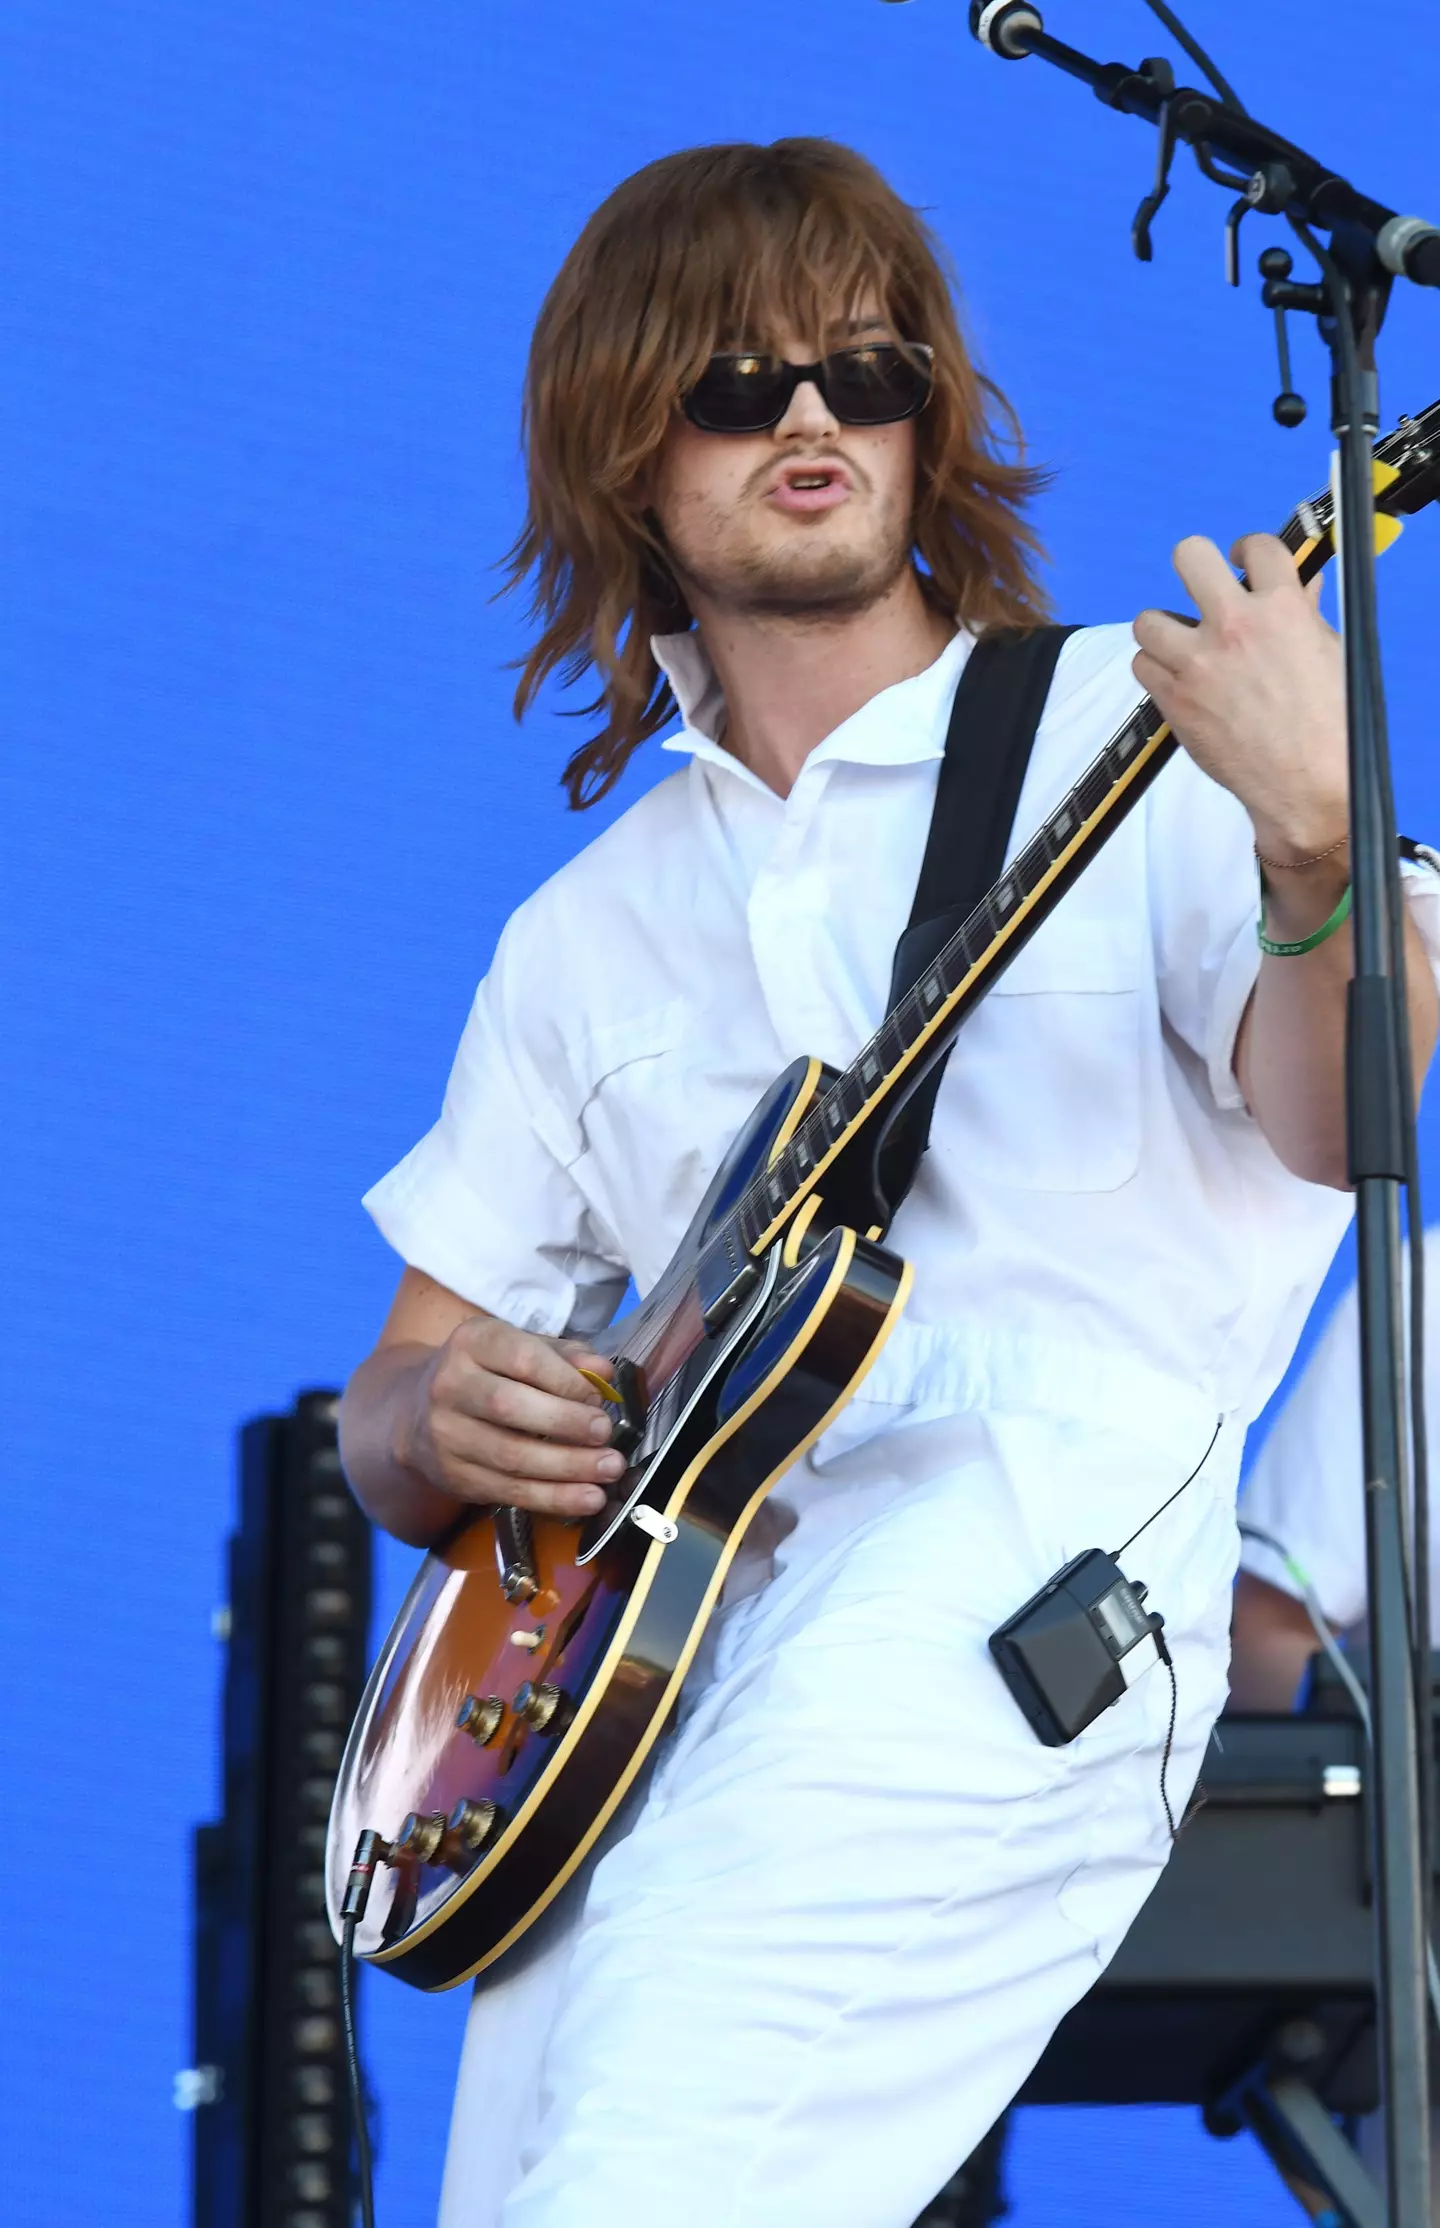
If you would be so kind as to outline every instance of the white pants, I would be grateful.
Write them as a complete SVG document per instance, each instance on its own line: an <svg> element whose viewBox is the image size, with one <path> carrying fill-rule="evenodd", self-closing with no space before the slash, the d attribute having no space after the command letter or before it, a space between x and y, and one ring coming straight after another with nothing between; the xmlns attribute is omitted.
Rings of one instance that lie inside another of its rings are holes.
<svg viewBox="0 0 1440 2228"><path fill-rule="evenodd" d="M1012 2098L1064 2013L1091 1985L1122 1939L1169 1852L1158 1777L1172 1694L1159 1666L1067 1749L1041 1746L998 1676L987 1635L1080 1548L1116 1548L1199 1460L1202 1446L1161 1448L1051 1419L970 1417L901 1429L783 1484L800 1517L763 1589L723 1609L651 1779L590 1873L475 1997L462 2060L441 2211L443 2228L907 2228ZM1178 1817L1224 1696L1238 1435L1225 1434L1200 1477L1123 1558L1165 1617L1180 1696L1168 1791Z"/></svg>

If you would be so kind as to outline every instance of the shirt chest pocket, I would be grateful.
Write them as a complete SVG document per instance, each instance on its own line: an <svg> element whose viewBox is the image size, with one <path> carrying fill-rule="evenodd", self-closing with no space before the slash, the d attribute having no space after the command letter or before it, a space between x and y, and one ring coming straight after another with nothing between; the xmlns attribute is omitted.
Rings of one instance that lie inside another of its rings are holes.
<svg viewBox="0 0 1440 2228"><path fill-rule="evenodd" d="M667 1263L730 1142L775 1071L755 1059L759 1048L727 1046L722 1014L708 1030L705 1014L686 999L679 999L592 1032L588 1048L589 1085L579 1119L586 1150L571 1170L620 1240L640 1290L647 1289Z"/></svg>
<svg viewBox="0 0 1440 2228"><path fill-rule="evenodd" d="M1115 1190L1138 1168L1141 1142L1142 1026L1148 996L1138 936L1130 923L1066 917L1062 908L1012 964L959 1034L937 1108L936 1137L963 1189L968 1177L992 1184L1060 1193Z"/></svg>

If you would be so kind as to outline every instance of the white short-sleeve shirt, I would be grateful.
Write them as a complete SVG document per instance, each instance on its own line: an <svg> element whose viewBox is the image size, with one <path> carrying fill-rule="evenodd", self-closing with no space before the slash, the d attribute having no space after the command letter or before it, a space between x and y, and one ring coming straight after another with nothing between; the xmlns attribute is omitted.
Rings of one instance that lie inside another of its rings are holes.
<svg viewBox="0 0 1440 2228"><path fill-rule="evenodd" d="M939 1095L928 1154L887 1240L916 1265L911 1303L861 1391L816 1455L913 1420L969 1410L1029 1412L1126 1426L1185 1451L1202 1445L1218 1413L1249 1422L1278 1382L1351 1209L1348 1198L1288 1174L1245 1109L1231 1070L1235 1035L1257 973L1257 879L1247 814L1180 752L961 1031ZM881 692L816 746L783 800L721 746L723 704L697 635L656 642L683 716L665 748L686 760L519 908L506 927L463 1034L438 1122L364 1202L398 1253L478 1306L539 1332L599 1329L632 1275L642 1293L658 1279L728 1142L778 1070L803 1053L844 1066L878 1024L923 854L952 697L972 641L960 633L927 671ZM1139 701L1128 627L1080 630L1065 642L1020 799L1012 847L1017 850ZM1435 882L1427 876L1421 930L1436 936Z"/></svg>
<svg viewBox="0 0 1440 2228"><path fill-rule="evenodd" d="M1342 1630L1359 1625L1367 1610L1364 1485L1358 1344L1358 1295L1352 1283L1340 1300L1267 1437L1243 1490L1240 1509L1242 1521L1270 1535L1306 1576L1329 1623ZM1241 1542L1241 1567L1297 1598L1301 1590L1295 1573L1268 1542L1247 1537ZM1428 1311L1424 1378L1427 1416L1440 1416L1440 1335L1433 1312ZM1425 1231L1426 1293L1434 1293L1440 1274L1440 1227ZM1430 1600L1440 1606L1440 1534L1431 1492Z"/></svg>

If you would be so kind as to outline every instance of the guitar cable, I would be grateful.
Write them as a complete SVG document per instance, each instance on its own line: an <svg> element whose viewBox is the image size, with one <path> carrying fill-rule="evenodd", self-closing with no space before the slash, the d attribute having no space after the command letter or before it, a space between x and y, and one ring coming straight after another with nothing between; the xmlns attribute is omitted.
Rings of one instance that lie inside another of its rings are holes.
<svg viewBox="0 0 1440 2228"><path fill-rule="evenodd" d="M339 1987L347 2078L355 2136L355 2155L361 2228L374 2228L373 2162L369 2132L366 2094L359 2052L355 2007L355 1936L366 1909L377 1865L390 1856L390 1845L369 1828L358 1838L342 1904Z"/></svg>

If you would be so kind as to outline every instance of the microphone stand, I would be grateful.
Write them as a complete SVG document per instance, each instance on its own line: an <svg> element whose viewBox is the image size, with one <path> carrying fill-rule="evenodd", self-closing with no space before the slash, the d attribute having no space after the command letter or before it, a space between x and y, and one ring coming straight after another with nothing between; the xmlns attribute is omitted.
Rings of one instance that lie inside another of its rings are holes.
<svg viewBox="0 0 1440 2228"><path fill-rule="evenodd" d="M1149 226L1166 193L1176 142L1189 142L1204 176L1240 192L1226 227L1230 277L1236 282L1236 234L1250 207L1287 217L1321 267L1321 285L1291 282L1289 257L1272 249L1262 263L1265 306L1314 313L1332 356L1332 423L1338 445L1336 517L1348 717L1354 973L1347 992L1346 1059L1348 1162L1356 1197L1374 1789L1370 1810L1375 1882L1377 2019L1391 2228L1429 2228L1428 1931L1427 1829L1407 1579L1406 1522L1410 1488L1399 1208L1413 1126L1401 899L1375 593L1372 444L1379 430L1375 343L1395 275L1440 287L1440 231L1372 200L1313 157L1211 93L1176 87L1168 63L1102 64L1046 35L1038 10L1018 0L971 7L971 29L1004 60L1039 56L1089 85L1103 104L1158 125L1161 145L1155 189L1140 207L1133 239L1138 256L1150 260ZM1413 1635L1420 1652L1429 1742L1429 1634ZM1280 423L1297 423L1305 406L1288 393L1275 404ZM1311 228L1331 234L1328 252Z"/></svg>

